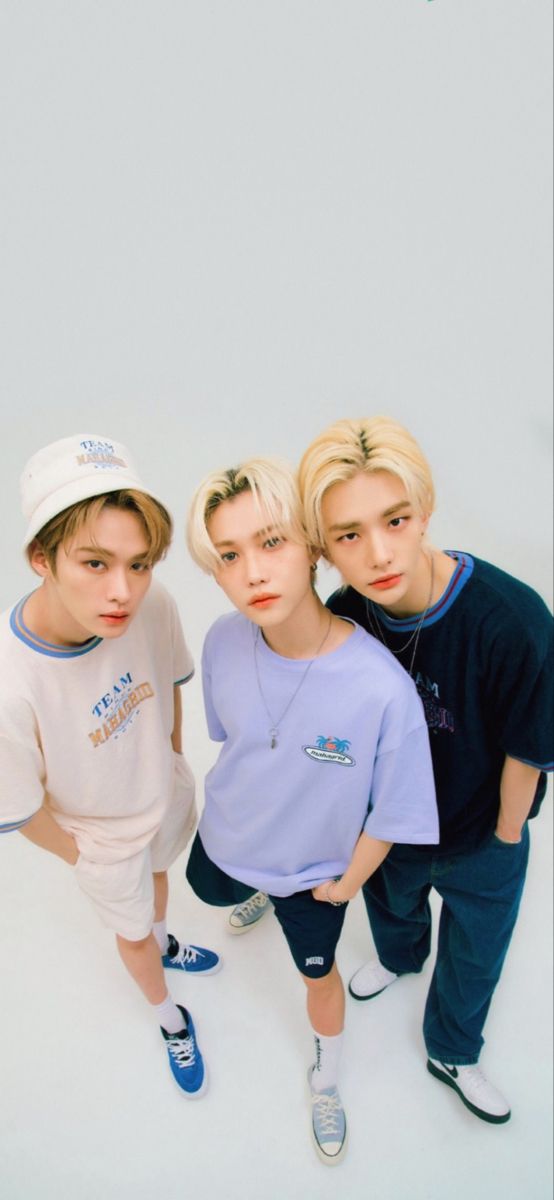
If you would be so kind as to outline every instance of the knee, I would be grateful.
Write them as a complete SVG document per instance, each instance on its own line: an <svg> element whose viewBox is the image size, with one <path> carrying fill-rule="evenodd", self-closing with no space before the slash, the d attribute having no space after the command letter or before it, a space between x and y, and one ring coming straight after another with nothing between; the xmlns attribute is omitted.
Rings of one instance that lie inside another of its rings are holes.
<svg viewBox="0 0 554 1200"><path fill-rule="evenodd" d="M315 995L322 997L333 994L337 986L337 976L336 969L334 968L326 975L318 978L304 976L302 977L309 993Z"/></svg>
<svg viewBox="0 0 554 1200"><path fill-rule="evenodd" d="M152 935L150 934L143 938L134 940L130 940L118 934L116 936L119 946L132 953L140 953L147 945Z"/></svg>

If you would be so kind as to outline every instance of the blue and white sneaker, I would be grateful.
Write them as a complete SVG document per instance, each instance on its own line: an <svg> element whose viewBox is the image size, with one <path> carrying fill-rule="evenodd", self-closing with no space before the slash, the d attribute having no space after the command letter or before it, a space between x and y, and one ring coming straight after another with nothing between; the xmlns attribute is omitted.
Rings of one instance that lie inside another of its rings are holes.
<svg viewBox="0 0 554 1200"><path fill-rule="evenodd" d="M272 907L269 898L265 893L258 891L246 901L235 906L230 914L228 923L229 931L233 934L242 934L254 926Z"/></svg>
<svg viewBox="0 0 554 1200"><path fill-rule="evenodd" d="M208 1079L202 1056L196 1040L194 1025L190 1013L180 1005L176 1005L183 1016L184 1026L182 1031L176 1034L170 1034L161 1027L161 1033L166 1043L170 1067L174 1078L179 1087L188 1098L193 1099L200 1098L207 1090Z"/></svg>
<svg viewBox="0 0 554 1200"><path fill-rule="evenodd" d="M193 974L211 975L219 971L222 965L220 957L213 951L194 945L180 944L174 936L169 933L167 952L162 957L162 964L164 968L177 969Z"/></svg>
<svg viewBox="0 0 554 1200"><path fill-rule="evenodd" d="M312 1133L316 1152L321 1161L328 1165L335 1165L340 1162L346 1150L347 1136L347 1127L345 1114L337 1087L333 1086L318 1092L311 1088L312 1111ZM311 1086L312 1068L307 1076Z"/></svg>

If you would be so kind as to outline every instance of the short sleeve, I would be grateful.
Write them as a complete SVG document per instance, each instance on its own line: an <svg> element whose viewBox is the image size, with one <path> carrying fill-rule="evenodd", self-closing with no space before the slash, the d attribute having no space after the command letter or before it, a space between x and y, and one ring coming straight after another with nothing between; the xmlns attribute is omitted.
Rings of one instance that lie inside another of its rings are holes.
<svg viewBox="0 0 554 1200"><path fill-rule="evenodd" d="M44 799L45 768L36 733L34 717L30 707L24 700L0 701L0 833L7 833L24 825L42 806Z"/></svg>
<svg viewBox="0 0 554 1200"><path fill-rule="evenodd" d="M554 682L553 623L550 614L538 596L534 595L535 604L531 619L525 625L520 620L506 619L495 628L487 655L485 689L488 711L495 726L497 741L505 754L543 770L552 770L554 753Z"/></svg>
<svg viewBox="0 0 554 1200"><path fill-rule="evenodd" d="M194 661L185 639L176 603L173 598L169 596L170 604L170 616L173 660L173 676L174 684L181 685L191 680L194 674Z"/></svg>
<svg viewBox="0 0 554 1200"><path fill-rule="evenodd" d="M204 644L202 659L202 681L205 711L209 734L212 741L221 742L226 740L227 734L217 714L213 697L211 659L210 648L211 640L209 634Z"/></svg>
<svg viewBox="0 0 554 1200"><path fill-rule="evenodd" d="M369 812L363 830L370 837L401 844L435 844L439 842L439 826L429 738L421 703L409 680L410 689L388 705L384 715L371 788Z"/></svg>

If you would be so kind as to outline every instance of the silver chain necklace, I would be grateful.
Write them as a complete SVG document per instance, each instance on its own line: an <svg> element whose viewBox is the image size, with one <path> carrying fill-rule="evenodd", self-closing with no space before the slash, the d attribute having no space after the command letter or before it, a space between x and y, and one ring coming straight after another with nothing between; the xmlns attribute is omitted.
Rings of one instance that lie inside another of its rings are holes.
<svg viewBox="0 0 554 1200"><path fill-rule="evenodd" d="M254 640L254 660L257 683L262 702L270 722L268 733L270 740L270 749L276 748L280 726L292 705L316 659L320 654L330 633L333 613L329 613L329 620L325 634L318 648L302 674L300 680L280 716L276 720L269 709L264 694L260 677L258 658L258 645L261 634L261 628L257 627Z"/></svg>
<svg viewBox="0 0 554 1200"><path fill-rule="evenodd" d="M380 622L374 613L372 603L365 597L365 604L368 621L372 631L393 654L399 656L414 642L408 673L412 675L416 652L423 623L431 605L434 587L435 570L434 557L431 553L430 558L430 570L431 574L429 594L425 608L420 615L416 625L410 636L404 645L395 649L387 643Z"/></svg>

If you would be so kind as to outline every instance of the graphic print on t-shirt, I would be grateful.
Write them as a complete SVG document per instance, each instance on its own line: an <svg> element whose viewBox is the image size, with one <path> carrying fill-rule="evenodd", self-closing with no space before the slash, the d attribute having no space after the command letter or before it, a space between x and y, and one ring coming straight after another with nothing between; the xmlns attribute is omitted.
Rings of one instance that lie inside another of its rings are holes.
<svg viewBox="0 0 554 1200"><path fill-rule="evenodd" d="M335 736L327 736L321 735L316 738L315 745L303 746L303 750L308 756L321 762L331 762L346 766L351 766L355 765L355 760L346 753L351 744L348 740L339 738Z"/></svg>
<svg viewBox="0 0 554 1200"><path fill-rule="evenodd" d="M106 743L112 736L116 739L129 728L137 714L138 706L146 699L153 698L155 694L151 684L147 680L135 686L130 671L120 677L119 681L113 684L111 689L98 699L92 708L92 714L98 718L104 718L101 726L88 734L94 748Z"/></svg>

